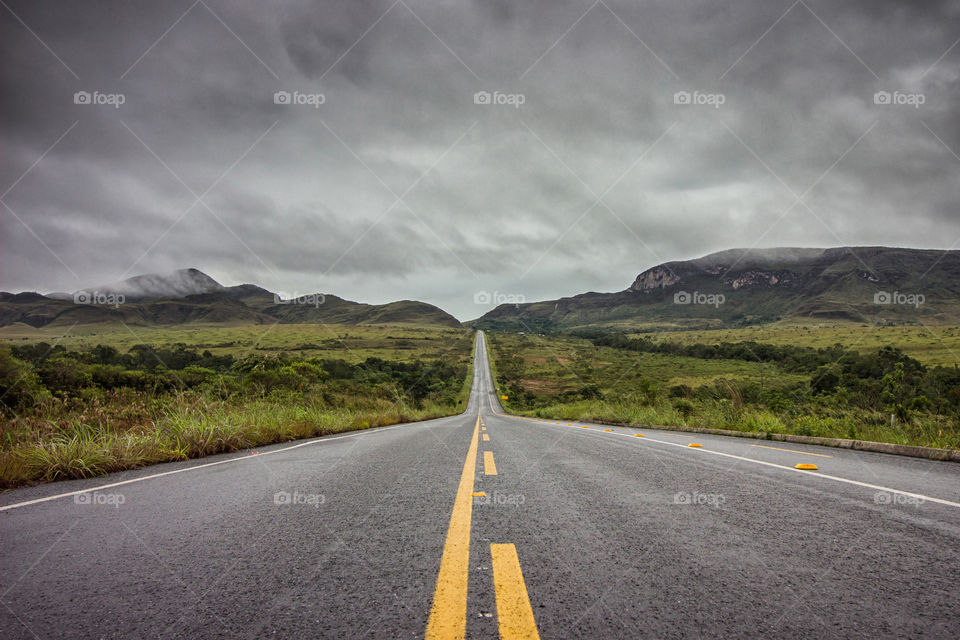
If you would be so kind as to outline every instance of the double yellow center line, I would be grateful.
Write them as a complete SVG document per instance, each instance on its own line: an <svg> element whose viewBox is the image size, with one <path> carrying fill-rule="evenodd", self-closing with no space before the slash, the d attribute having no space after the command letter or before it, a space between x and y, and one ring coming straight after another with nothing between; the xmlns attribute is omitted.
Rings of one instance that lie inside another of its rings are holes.
<svg viewBox="0 0 960 640"><path fill-rule="evenodd" d="M467 599L469 576L469 559L472 504L481 421L478 415L463 469L448 529L426 632L426 640L464 639L466 632ZM539 639L538 633L515 546L511 544L491 544L492 568L500 636L505 640L522 639ZM497 475L492 451L484 451L484 475ZM484 433L484 442L490 438Z"/></svg>
<svg viewBox="0 0 960 640"><path fill-rule="evenodd" d="M427 640L455 638L464 638L466 627L467 593L469 566L469 552L472 511L472 497L477 455L480 420L479 414L468 451L450 520L426 634Z"/></svg>

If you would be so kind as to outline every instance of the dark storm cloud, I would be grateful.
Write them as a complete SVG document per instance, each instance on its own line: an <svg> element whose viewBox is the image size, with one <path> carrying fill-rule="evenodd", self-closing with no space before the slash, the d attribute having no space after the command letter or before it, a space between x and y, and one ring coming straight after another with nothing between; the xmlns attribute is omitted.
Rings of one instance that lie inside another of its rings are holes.
<svg viewBox="0 0 960 640"><path fill-rule="evenodd" d="M476 291L501 291L534 299L625 288L639 271L662 261L688 258L731 247L884 244L947 248L960 240L957 205L960 140L960 2L620 2L367 0L346 2L115 2L57 3L20 0L0 8L0 53L3 57L0 187L3 191L1 289L71 290L140 273L195 266L227 284L252 281L281 291L323 291L373 302L402 298L428 299L467 319L485 310L472 302ZM120 107L74 104L77 91L123 94ZM522 106L473 103L478 91L522 95ZM276 91L308 97L322 93L323 104L275 104ZM875 104L874 94L883 91L924 104ZM677 91L723 103L675 105Z"/></svg>

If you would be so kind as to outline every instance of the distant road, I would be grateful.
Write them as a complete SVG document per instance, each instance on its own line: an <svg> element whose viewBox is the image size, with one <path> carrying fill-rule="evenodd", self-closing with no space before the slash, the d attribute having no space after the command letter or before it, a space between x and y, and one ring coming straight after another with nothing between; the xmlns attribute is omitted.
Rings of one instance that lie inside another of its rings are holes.
<svg viewBox="0 0 960 640"><path fill-rule="evenodd" d="M747 439L516 418L504 415L494 392L481 333L468 411L461 416L327 437L110 475L11 491L0 495L0 638L399 638L450 637L637 638L849 637L960 638L960 464ZM795 470L797 463L815 463L817 471Z"/></svg>

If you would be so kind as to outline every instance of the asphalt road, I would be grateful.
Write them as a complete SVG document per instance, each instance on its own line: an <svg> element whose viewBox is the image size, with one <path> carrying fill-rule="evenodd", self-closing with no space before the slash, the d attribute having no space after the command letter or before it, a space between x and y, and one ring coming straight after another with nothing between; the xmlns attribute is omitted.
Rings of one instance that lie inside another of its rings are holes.
<svg viewBox="0 0 960 640"><path fill-rule="evenodd" d="M323 438L110 475L13 491L0 495L0 638L333 638L514 637L573 638L774 637L891 637L960 638L960 464L782 443L505 417L493 392L484 352L480 348L468 410L461 416ZM818 471L797 471L797 463L816 463Z"/></svg>

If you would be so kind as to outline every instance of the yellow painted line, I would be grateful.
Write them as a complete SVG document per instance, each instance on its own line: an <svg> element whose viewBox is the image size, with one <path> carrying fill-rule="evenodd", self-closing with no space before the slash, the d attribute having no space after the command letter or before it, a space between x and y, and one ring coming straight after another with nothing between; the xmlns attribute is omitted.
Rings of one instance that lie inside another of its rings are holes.
<svg viewBox="0 0 960 640"><path fill-rule="evenodd" d="M481 435L483 436L482 437L483 441L489 441L490 439L489 435L485 433Z"/></svg>
<svg viewBox="0 0 960 640"><path fill-rule="evenodd" d="M480 421L479 414L464 464L449 524L425 637L429 640L450 639L461 639L465 637L466 623L470 533L472 510L472 497L478 447L478 433Z"/></svg>
<svg viewBox="0 0 960 640"><path fill-rule="evenodd" d="M813 453L796 450L780 448L762 445L751 445L749 446L788 452L821 457L833 457L825 454Z"/></svg>
<svg viewBox="0 0 960 640"><path fill-rule="evenodd" d="M491 544L492 566L500 636L501 640L540 639L523 577L515 545L511 544Z"/></svg>
<svg viewBox="0 0 960 640"><path fill-rule="evenodd" d="M492 451L483 451L484 469L484 475L497 475L497 471Z"/></svg>

